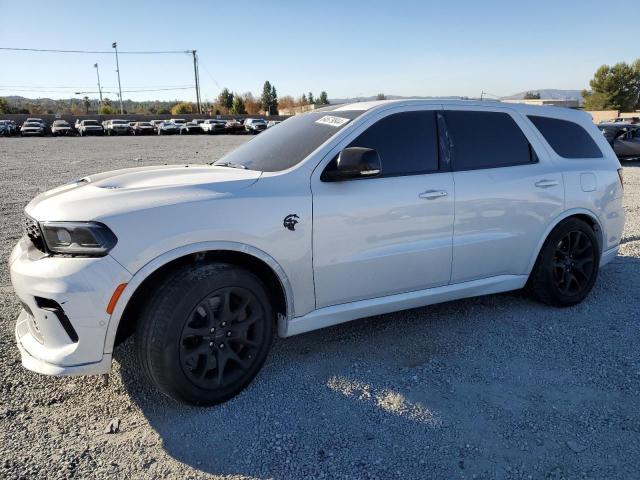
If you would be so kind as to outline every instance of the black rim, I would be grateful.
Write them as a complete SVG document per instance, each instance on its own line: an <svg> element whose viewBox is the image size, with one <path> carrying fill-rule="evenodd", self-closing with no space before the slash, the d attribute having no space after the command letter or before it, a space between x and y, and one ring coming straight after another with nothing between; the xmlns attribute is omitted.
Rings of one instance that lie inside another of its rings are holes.
<svg viewBox="0 0 640 480"><path fill-rule="evenodd" d="M249 371L256 361L259 350L265 339L264 312L256 296L250 291L241 287L226 287L215 292L205 298L194 308L183 328L180 343L180 360L184 372L191 382L204 389L216 389L230 385L242 378Z"/></svg>
<svg viewBox="0 0 640 480"><path fill-rule="evenodd" d="M553 263L553 273L555 285L562 294L572 296L579 294L587 287L595 271L595 249L590 237L581 231L578 230L567 233L558 243L554 254Z"/></svg>

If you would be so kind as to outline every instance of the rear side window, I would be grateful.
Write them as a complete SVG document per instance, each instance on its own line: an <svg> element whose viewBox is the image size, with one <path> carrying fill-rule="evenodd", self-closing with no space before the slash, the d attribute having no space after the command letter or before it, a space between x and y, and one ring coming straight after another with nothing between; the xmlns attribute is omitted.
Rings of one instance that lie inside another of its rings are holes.
<svg viewBox="0 0 640 480"><path fill-rule="evenodd" d="M348 147L363 147L375 149L380 156L382 163L382 169L381 176L394 176L426 173L438 170L438 148L435 111L415 111L413 112L404 112L390 115L378 121L355 139Z"/></svg>
<svg viewBox="0 0 640 480"><path fill-rule="evenodd" d="M589 134L583 127L576 123L569 121L546 117L538 116L528 116L528 117L553 149L559 156L570 159L589 158L600 158L603 156L601 151Z"/></svg>
<svg viewBox="0 0 640 480"><path fill-rule="evenodd" d="M448 132L451 139L453 170L459 171L506 167L531 164L537 162L537 157L526 137L511 116L506 113L498 112L470 111L445 111L445 118Z"/></svg>

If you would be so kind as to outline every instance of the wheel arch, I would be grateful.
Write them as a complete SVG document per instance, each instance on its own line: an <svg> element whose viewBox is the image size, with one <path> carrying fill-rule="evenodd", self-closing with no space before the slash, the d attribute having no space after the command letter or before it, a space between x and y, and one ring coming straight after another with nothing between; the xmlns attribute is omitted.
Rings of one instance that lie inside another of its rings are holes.
<svg viewBox="0 0 640 480"><path fill-rule="evenodd" d="M598 242L599 251L601 256L602 254L604 242L602 224L598 217L594 212L587 209L579 208L575 209L567 210L554 219L548 226L541 238L530 260L528 268L527 275L531 273L543 246L552 231L562 222L570 218L576 218L581 220L590 225L596 235Z"/></svg>
<svg viewBox="0 0 640 480"><path fill-rule="evenodd" d="M183 265L200 261L217 261L238 265L252 270L265 284L275 298L274 310L278 313L278 322L286 321L294 313L293 295L290 283L284 269L269 255L261 250L249 245L233 242L203 242L177 248L165 253L149 262L133 275L123 291L111 316L105 338L104 353L112 353L117 341L128 337L135 329L136 309L142 305L148 293L157 283Z"/></svg>

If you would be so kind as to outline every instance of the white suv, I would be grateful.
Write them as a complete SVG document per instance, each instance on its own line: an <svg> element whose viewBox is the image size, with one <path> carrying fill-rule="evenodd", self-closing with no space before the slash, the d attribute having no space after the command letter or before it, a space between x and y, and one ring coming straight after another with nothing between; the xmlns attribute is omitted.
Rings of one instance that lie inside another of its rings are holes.
<svg viewBox="0 0 640 480"><path fill-rule="evenodd" d="M26 208L26 233L10 256L11 280L23 306L15 331L24 367L45 374L108 374L115 345L133 332L141 367L161 391L178 399L200 405L216 404L235 395L254 378L267 356L275 325L278 335L286 337L359 318L456 299L530 287L533 296L550 305L571 306L583 300L594 284L599 268L616 257L624 223L620 166L609 144L585 113L559 108L479 102L401 100L343 105L290 118L277 128L267 130L212 165L183 165L135 168L94 175L39 195Z"/></svg>

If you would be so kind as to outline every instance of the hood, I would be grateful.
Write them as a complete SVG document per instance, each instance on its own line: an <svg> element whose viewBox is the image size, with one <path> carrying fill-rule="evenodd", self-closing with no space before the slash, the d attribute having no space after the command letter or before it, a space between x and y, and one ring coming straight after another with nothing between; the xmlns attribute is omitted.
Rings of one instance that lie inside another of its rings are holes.
<svg viewBox="0 0 640 480"><path fill-rule="evenodd" d="M228 196L253 184L259 179L262 172L224 167L205 165L178 165L174 166L141 167L119 170L92 175L41 194L32 200L25 209L26 213L38 221L83 221L98 220L130 211Z"/></svg>

